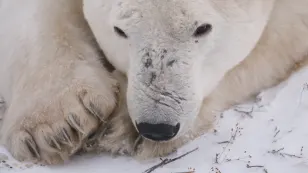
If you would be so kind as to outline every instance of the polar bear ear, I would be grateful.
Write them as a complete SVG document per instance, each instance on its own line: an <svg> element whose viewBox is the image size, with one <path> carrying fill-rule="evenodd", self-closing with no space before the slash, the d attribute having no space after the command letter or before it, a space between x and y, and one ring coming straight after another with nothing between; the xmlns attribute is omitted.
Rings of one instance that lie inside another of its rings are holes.
<svg viewBox="0 0 308 173"><path fill-rule="evenodd" d="M127 39L128 37L124 31L118 27L114 26L114 31L121 37Z"/></svg>
<svg viewBox="0 0 308 173"><path fill-rule="evenodd" d="M203 24L198 27L197 28L194 33L193 36L196 37L200 37L205 35L211 32L212 30L212 25L210 24L204 23L206 24Z"/></svg>

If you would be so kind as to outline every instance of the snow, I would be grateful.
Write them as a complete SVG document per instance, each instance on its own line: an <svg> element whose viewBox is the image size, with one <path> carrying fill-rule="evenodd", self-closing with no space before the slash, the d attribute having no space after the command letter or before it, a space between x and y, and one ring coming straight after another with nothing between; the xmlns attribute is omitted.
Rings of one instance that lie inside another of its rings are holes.
<svg viewBox="0 0 308 173"><path fill-rule="evenodd" d="M185 153L198 147L197 151L190 154L185 157L156 170L157 173L171 173L188 172L193 170L197 173L304 173L308 173L308 82L308 69L303 69L295 74L285 82L260 94L258 103L247 103L226 111L221 116L217 122L214 130L191 142L178 150L175 154L168 156L168 158L173 158ZM138 161L128 157L113 157L107 154L89 155L76 156L69 162L63 165L57 166L40 166L27 163L19 163L13 159L5 149L0 147L0 160L6 160L5 163L0 163L0 173L13 173L17 172L30 173L36 172L51 173L65 173L69 172L80 173L86 172L91 173L116 172L135 173L142 172L161 161L158 159L143 161ZM9 158L5 158L6 154Z"/></svg>

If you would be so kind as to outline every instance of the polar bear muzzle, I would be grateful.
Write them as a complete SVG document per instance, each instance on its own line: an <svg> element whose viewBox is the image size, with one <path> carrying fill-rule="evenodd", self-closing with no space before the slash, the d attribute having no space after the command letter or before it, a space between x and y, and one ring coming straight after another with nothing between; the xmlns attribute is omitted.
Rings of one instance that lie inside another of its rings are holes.
<svg viewBox="0 0 308 173"><path fill-rule="evenodd" d="M138 58L133 58L130 66L128 76L127 99L127 103L129 114L138 132L145 138L155 141L169 141L177 138L187 131L197 115L201 102L198 96L203 94L196 94L195 85L193 74L193 65L191 65L191 61L187 60L189 56L178 56L178 54L185 55L184 53L179 53L180 50L176 51L169 47L172 46L161 46L164 44L160 44L160 46L156 47L147 46L139 49L136 54L131 57L136 57Z"/></svg>

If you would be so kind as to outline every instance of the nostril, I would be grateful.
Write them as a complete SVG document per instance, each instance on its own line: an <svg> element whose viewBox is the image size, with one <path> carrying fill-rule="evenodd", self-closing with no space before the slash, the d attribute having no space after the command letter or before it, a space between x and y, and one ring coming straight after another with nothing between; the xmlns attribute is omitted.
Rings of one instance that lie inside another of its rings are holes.
<svg viewBox="0 0 308 173"><path fill-rule="evenodd" d="M175 137L178 132L180 128L180 124L179 123L175 126L167 124L156 124L144 123L140 123L136 125L136 126L140 134L141 135L146 138L156 141L167 141Z"/></svg>

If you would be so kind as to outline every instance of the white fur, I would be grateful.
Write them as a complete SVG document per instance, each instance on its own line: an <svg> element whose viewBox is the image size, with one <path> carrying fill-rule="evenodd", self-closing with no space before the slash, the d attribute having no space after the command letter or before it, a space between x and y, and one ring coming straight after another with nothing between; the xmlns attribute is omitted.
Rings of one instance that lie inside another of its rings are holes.
<svg viewBox="0 0 308 173"><path fill-rule="evenodd" d="M95 36L110 62L119 70L127 75L128 79L127 97L128 111L133 122L164 123L174 124L181 123L181 131L173 140L166 142L156 142L145 140L137 150L137 155L142 157L157 156L169 153L189 140L204 133L211 127L211 123L217 113L254 95L258 94L261 90L272 86L283 80L307 57L308 45L308 13L306 9L308 5L308 1L304 0L234 0L228 1L194 0L190 1L180 0L175 1L159 0L146 1L128 0L124 1L120 0L114 1L88 0L84 8L85 15ZM103 150L116 151L123 147L117 144L122 140L127 139L132 130L124 129L114 123L117 135L102 139L98 142ZM195 20L198 24L209 23L213 25L212 32L198 39L192 37L195 27ZM161 94L164 92L169 92L187 99L179 104ZM128 35L127 39L119 37L113 30L114 25L120 28ZM152 61L152 68L145 68L145 61L150 57ZM178 62L172 67L167 67L168 62L174 60ZM153 71L157 76L154 82L149 82ZM156 104L154 100L159 100L165 104ZM109 141L113 142L112 147L108 147ZM195 40L200 41L196 45ZM168 53L162 53L165 49ZM149 57L146 52L150 52ZM160 56L165 56L163 60Z"/></svg>
<svg viewBox="0 0 308 173"><path fill-rule="evenodd" d="M106 120L116 105L116 83L100 63L100 55L87 24L83 18L82 9L82 1L78 0L43 0L32 0L26 4L16 0L3 0L0 9L0 35L1 39L0 44L0 92L6 102L7 108L4 118L0 136L2 141L16 158L20 160L31 160L35 159L44 161L48 163L57 163L75 152L87 136L97 129L99 122Z"/></svg>
<svg viewBox="0 0 308 173"><path fill-rule="evenodd" d="M308 49L308 23L307 0L190 0L36 0L22 4L17 0L1 0L0 5L0 62L0 93L4 98L7 106L0 135L2 141L16 158L20 160L38 159L52 164L64 160L82 146L85 150L97 149L114 153L135 154L143 158L167 154L210 129L216 113L257 93L263 89L274 85L286 78L306 56ZM173 140L165 142L154 142L140 138L134 127L135 122L181 124L180 132ZM116 105L115 101L116 82L99 63L100 54L91 32L109 60L122 75L117 72L113 75L122 85L117 109L109 116ZM207 34L196 39L193 35L195 29L203 23L212 24L213 30ZM121 37L114 32L114 25L120 28L128 35L127 39ZM97 134L88 139L93 132ZM83 13L90 26L85 22Z"/></svg>

